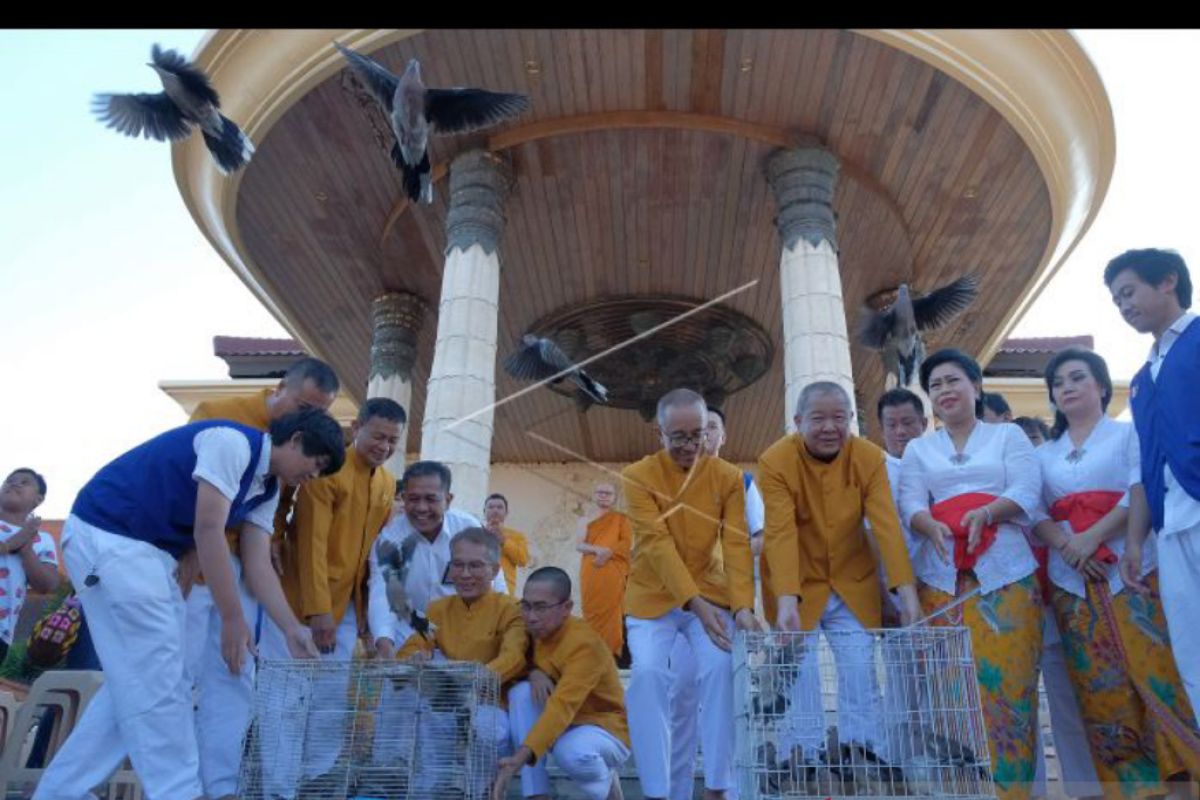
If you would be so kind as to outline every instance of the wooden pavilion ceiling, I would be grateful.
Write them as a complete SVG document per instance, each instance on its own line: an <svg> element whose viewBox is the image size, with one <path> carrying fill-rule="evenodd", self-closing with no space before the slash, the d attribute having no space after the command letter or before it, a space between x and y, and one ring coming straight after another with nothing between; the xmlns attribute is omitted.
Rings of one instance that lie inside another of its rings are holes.
<svg viewBox="0 0 1200 800"><path fill-rule="evenodd" d="M905 280L925 290L973 269L981 274L984 288L975 309L928 342L979 350L1036 270L1049 236L1051 212L1044 180L1025 144L1001 116L966 88L911 56L845 31L427 31L372 53L398 72L409 58L418 57L430 86L475 85L530 93L533 111L502 130L433 140L430 159L438 166L469 147L499 145L518 177L506 207L508 223L501 249L499 348L502 359L535 321L564 307L617 295L650 294L711 298L755 279L759 283L727 300L729 306L759 322L778 345L781 333L775 206L763 173L773 136L814 138L844 161L835 201L844 296L851 327L866 296ZM346 385L365 388L369 365L370 299L388 290L414 291L430 304L415 375L409 450L419 449L424 388L431 362L445 238L446 180L437 185L433 206L406 206L378 117L343 71L293 105L260 143L239 190L236 222L246 250L266 276L266 285L291 313L313 322L315 352L332 361ZM634 411L594 408L582 416L568 397L537 390L498 407L492 453L496 461L631 460L656 446L652 429ZM724 403L731 424L726 458L751 460L781 434L784 425L782 351L779 346L768 374ZM878 357L856 346L852 354L861 403L871 407L884 381ZM497 367L498 397L521 388ZM653 111L661 127L639 127Z"/></svg>

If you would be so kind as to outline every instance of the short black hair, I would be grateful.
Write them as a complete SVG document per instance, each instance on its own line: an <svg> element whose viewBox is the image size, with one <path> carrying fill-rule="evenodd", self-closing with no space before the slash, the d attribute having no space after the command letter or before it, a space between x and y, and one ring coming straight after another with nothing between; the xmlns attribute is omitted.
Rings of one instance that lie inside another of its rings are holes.
<svg viewBox="0 0 1200 800"><path fill-rule="evenodd" d="M322 392L328 394L335 394L339 391L340 383L334 370L325 362L315 358L307 357L294 362L287 370L284 376L284 382L290 385L294 385L298 388L306 380L310 381Z"/></svg>
<svg viewBox="0 0 1200 800"><path fill-rule="evenodd" d="M547 566L536 569L527 577L525 585L537 582L544 582L552 585L559 600L564 601L571 598L572 592L572 584L569 575L559 567Z"/></svg>
<svg viewBox="0 0 1200 800"><path fill-rule="evenodd" d="M361 425L366 423L371 419L377 417L403 425L407 422L407 416L403 407L391 398L375 397L367 400L359 410L356 420Z"/></svg>
<svg viewBox="0 0 1200 800"><path fill-rule="evenodd" d="M401 478L395 481L396 494L399 495L403 492L404 488L404 480Z"/></svg>
<svg viewBox="0 0 1200 800"><path fill-rule="evenodd" d="M718 408L710 405L706 407L709 414L718 417L721 421L723 427L727 427L725 414Z"/></svg>
<svg viewBox="0 0 1200 800"><path fill-rule="evenodd" d="M1171 274L1176 275L1177 280L1175 292L1181 307L1185 309L1191 308L1192 288L1189 270L1180 254L1173 250L1147 248L1129 250L1111 260L1107 265L1104 272L1105 285L1110 287L1120 273L1126 270L1131 270L1144 282L1153 286L1158 286Z"/></svg>
<svg viewBox="0 0 1200 800"><path fill-rule="evenodd" d="M1074 347L1070 347L1062 350L1055 354L1048 363L1044 375L1050 403L1054 408L1053 386L1055 375L1061 366L1067 361L1078 360L1087 364L1089 370L1101 389L1101 402L1102 412L1106 412L1114 392L1113 383L1105 360L1098 354L1090 350ZM1070 426L1064 414L1055 407L1055 420L1047 438L1058 439Z"/></svg>
<svg viewBox="0 0 1200 800"><path fill-rule="evenodd" d="M1011 407L1007 401L1001 393L993 392L984 392L982 396L982 401L985 408L989 409L998 416L1012 413Z"/></svg>
<svg viewBox="0 0 1200 800"><path fill-rule="evenodd" d="M443 491L450 491L452 475L450 470L443 462L429 460L415 462L406 468L401 479L402 484L406 487L411 479L416 477L437 476L440 480Z"/></svg>
<svg viewBox="0 0 1200 800"><path fill-rule="evenodd" d="M328 457L328 463L320 474L329 475L336 473L342 467L345 457L345 447L342 429L338 422L324 410L316 409L304 409L287 414L281 418L271 422L269 433L273 446L280 446L292 439L297 433L301 434L301 448L306 457Z"/></svg>
<svg viewBox="0 0 1200 800"><path fill-rule="evenodd" d="M21 467L11 471L8 477L19 474L26 474L32 477L38 487L39 493L44 499L47 493L47 486L45 478L42 475L31 468Z"/></svg>
<svg viewBox="0 0 1200 800"><path fill-rule="evenodd" d="M506 510L510 507L509 506L507 499L503 494L497 493L493 493L486 497L484 505L486 506L488 502L494 499L498 499L502 501Z"/></svg>
<svg viewBox="0 0 1200 800"><path fill-rule="evenodd" d="M929 382L932 371L943 364L952 363L959 367L973 384L982 385L982 371L977 361L956 348L944 348L933 353L922 362L919 372L920 385L925 393L929 394ZM975 412L976 417L982 417L983 409L982 393L980 397L976 399Z"/></svg>
<svg viewBox="0 0 1200 800"><path fill-rule="evenodd" d="M908 389L899 387L890 390L881 395L877 404L877 419L882 423L882 413L885 408L902 406L909 403L919 415L924 417L926 413L922 399L915 393Z"/></svg>
<svg viewBox="0 0 1200 800"><path fill-rule="evenodd" d="M1036 431L1044 441L1051 441L1050 429L1042 419L1028 416L1015 417L1012 422L1017 425L1025 432L1027 436Z"/></svg>

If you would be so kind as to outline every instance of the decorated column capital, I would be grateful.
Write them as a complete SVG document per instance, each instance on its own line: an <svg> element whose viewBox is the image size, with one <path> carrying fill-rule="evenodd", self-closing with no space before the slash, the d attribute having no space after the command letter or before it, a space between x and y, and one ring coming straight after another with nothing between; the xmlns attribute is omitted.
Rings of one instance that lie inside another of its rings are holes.
<svg viewBox="0 0 1200 800"><path fill-rule="evenodd" d="M405 292L392 292L376 297L372 304L372 338L370 372L369 379L399 377L405 381L410 381L417 356L417 341L427 308L426 303L418 296Z"/></svg>
<svg viewBox="0 0 1200 800"><path fill-rule="evenodd" d="M455 248L464 251L477 244L489 255L494 254L502 237L506 221L502 207L513 182L513 173L507 162L493 154L482 150L470 150L454 158L450 167L450 204L446 220L447 245L446 256Z"/></svg>
<svg viewBox="0 0 1200 800"><path fill-rule="evenodd" d="M778 210L775 220L784 248L791 250L801 238L815 248L825 240L836 253L837 247L833 200L840 163L835 155L823 148L777 149L768 159L766 167L767 179L775 198Z"/></svg>

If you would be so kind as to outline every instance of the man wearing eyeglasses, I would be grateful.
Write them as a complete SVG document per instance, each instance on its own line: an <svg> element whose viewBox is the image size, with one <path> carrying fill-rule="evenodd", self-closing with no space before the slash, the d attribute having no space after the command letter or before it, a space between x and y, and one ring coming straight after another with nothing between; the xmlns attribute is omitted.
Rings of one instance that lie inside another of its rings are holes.
<svg viewBox="0 0 1200 800"><path fill-rule="evenodd" d="M511 596L493 590L492 584L501 567L501 545L489 530L472 526L455 534L451 541L448 575L456 594L431 601L428 608L431 633L413 633L402 645L396 657L417 661L434 660L471 661L482 664L497 675L503 695L514 680L525 674L528 636L517 602ZM433 708L410 686L393 694L379 707L372 761L381 766L379 786L393 785L397 761L412 752L415 719L420 719L418 732L422 740L422 768L416 772L416 794L431 795L446 788L437 785L439 778L461 772L462 761L455 762L455 712ZM471 723L475 735L471 738L472 755L468 755L468 763L479 763L488 748L507 755L510 751L508 713L496 706L479 704L474 710ZM477 798L484 794L494 775L470 775L474 785L469 796ZM388 794L387 789L371 792L369 775L366 785L359 785L359 794Z"/></svg>
<svg viewBox="0 0 1200 800"><path fill-rule="evenodd" d="M514 742L522 742L511 758L502 758L491 798L504 800L508 782L520 770L523 797L544 800L550 796L550 785L543 759L548 752L588 800L622 800L618 771L629 755L629 734L625 714L624 694L616 665L603 639L584 620L572 616L571 581L565 572L557 567L544 567L533 572L526 581L520 606L525 625L534 642L529 680L516 683L509 694L509 717Z"/></svg>
<svg viewBox="0 0 1200 800"><path fill-rule="evenodd" d="M720 800L733 785L732 756L733 703L730 649L734 627L755 631L752 557L745 519L745 493L742 470L704 452L708 412L703 397L689 389L674 389L658 402L657 417L663 449L627 467L622 473L633 530L633 557L626 595L628 639L633 661L628 696L633 749L645 798L669 798L671 731L669 704L673 675L670 660L677 635L685 636L688 646L681 655L695 659L699 682L699 703L706 711L701 737L706 800Z"/></svg>

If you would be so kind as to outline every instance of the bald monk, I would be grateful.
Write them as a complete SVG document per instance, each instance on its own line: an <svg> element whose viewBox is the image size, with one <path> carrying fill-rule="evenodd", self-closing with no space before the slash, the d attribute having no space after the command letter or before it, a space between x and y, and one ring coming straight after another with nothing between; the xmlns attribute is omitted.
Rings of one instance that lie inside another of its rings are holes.
<svg viewBox="0 0 1200 800"><path fill-rule="evenodd" d="M481 663L497 675L503 696L514 681L526 674L527 630L516 599L492 590L492 583L500 568L500 546L493 534L483 528L470 526L451 538L447 577L454 584L455 594L432 601L427 609L432 635L414 633L399 647L398 659L469 661ZM423 769L417 772L417 792L431 793L437 787L420 785L423 774L431 781L463 766L454 762L456 717L445 709L419 708L416 690L407 688L385 697L375 728L378 732L373 751L373 762L394 769L396 760L409 751L413 743L404 741L404 732L411 729L414 712L421 710ZM474 745L483 751L494 750L506 755L511 752L508 713L497 706L480 705L475 708L472 725L475 732ZM469 796L482 797L495 775L470 776L478 781ZM445 739L442 746L429 744L436 736ZM473 758L468 763L479 763L481 758Z"/></svg>
<svg viewBox="0 0 1200 800"><path fill-rule="evenodd" d="M873 639L865 629L882 627L878 566L863 525L868 520L887 574L889 586L899 597L902 624L912 624L920 615L913 573L890 488L884 451L866 439L848 436L853 417L849 395L835 382L810 383L800 393L794 418L798 432L781 438L759 458L759 477L766 507L764 554L777 603L777 626L785 630L838 632L829 638L839 673L839 738L844 750L857 747L886 760L887 744L880 714L880 697L873 670ZM792 764L814 762L825 739L815 646L809 646L793 691L790 744Z"/></svg>
<svg viewBox="0 0 1200 800"><path fill-rule="evenodd" d="M634 536L632 564L625 599L629 645L633 660L628 695L633 749L645 798L667 798L670 794L670 756L673 740L668 706L673 678L670 660L677 635L684 634L688 643L681 656L695 659L699 678L699 705L706 710L701 739L706 800L720 800L733 785L732 756L733 713L731 643L734 628L755 630L752 558L745 518L745 491L742 471L734 465L703 453L708 413L704 398L689 389L675 389L661 397L656 410L663 449L627 467L621 474Z"/></svg>
<svg viewBox="0 0 1200 800"><path fill-rule="evenodd" d="M179 579L186 602L186 669L197 691L195 720L201 779L207 796L216 800L234 800L242 753L242 743L251 714L255 660L246 658L240 673L232 674L221 657L221 618L210 590L200 575L195 550L179 560ZM328 410L336 398L340 383L332 369L319 359L304 358L291 365L277 386L249 394L204 401L197 406L189 422L222 419L230 420L266 432L272 423L293 412L308 409ZM241 577L240 548L240 526L225 531L244 616L253 631L260 616L259 604L248 591Z"/></svg>
<svg viewBox="0 0 1200 800"><path fill-rule="evenodd" d="M622 800L618 771L629 755L629 736L625 713L624 694L616 665L608 655L608 647L584 620L572 616L571 581L565 572L557 567L544 567L533 572L526 581L520 606L527 630L533 640L529 680L517 683L509 693L509 712L513 741L521 743L511 757L502 759L492 795L493 800L503 800L509 780L520 770L523 796L548 800L550 786L543 758L548 752L588 800Z"/></svg>
<svg viewBox="0 0 1200 800"><path fill-rule="evenodd" d="M612 483L598 483L594 489L593 497L596 513L591 519L581 519L577 535L576 551L581 552L580 583L583 617L608 645L615 658L621 657L624 643L623 614L624 599L632 549L632 527L628 517L614 509L617 497L616 488Z"/></svg>

